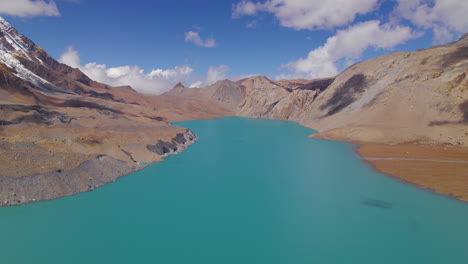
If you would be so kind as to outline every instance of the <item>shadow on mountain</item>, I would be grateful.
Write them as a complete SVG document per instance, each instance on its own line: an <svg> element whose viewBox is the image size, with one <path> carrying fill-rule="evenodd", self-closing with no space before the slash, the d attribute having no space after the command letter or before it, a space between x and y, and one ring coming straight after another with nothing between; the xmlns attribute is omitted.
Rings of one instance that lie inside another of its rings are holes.
<svg viewBox="0 0 468 264"><path fill-rule="evenodd" d="M463 113L463 119L458 121L433 121L429 123L429 126L440 126L452 124L458 125L461 124L468 124L468 100L465 101L465 102L459 105L459 108L462 113Z"/></svg>
<svg viewBox="0 0 468 264"><path fill-rule="evenodd" d="M323 105L319 108L322 110L328 109L326 116L330 116L339 112L357 100L356 95L362 94L365 90L369 82L365 75L360 73L354 75L344 83L337 89L329 100Z"/></svg>

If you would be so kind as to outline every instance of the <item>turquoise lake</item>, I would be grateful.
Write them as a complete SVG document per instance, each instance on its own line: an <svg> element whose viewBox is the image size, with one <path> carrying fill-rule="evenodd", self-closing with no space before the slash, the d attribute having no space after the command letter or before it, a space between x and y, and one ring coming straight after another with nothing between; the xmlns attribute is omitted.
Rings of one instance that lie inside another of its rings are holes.
<svg viewBox="0 0 468 264"><path fill-rule="evenodd" d="M201 264L259 264L346 263L373 264L418 263L431 264L468 263L468 204L438 195L377 173L355 155L351 143L314 140L306 137L314 131L291 122L233 117L211 120L181 122L176 124L192 129L199 138L198 142L179 155L174 156L91 192L49 201L14 207L0 208L0 264L146 263Z"/></svg>

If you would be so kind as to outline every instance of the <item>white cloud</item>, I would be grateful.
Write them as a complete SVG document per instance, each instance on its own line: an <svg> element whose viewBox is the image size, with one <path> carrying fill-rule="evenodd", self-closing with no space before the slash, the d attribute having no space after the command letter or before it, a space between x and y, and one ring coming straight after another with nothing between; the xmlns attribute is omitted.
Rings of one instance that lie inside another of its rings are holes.
<svg viewBox="0 0 468 264"><path fill-rule="evenodd" d="M282 26L297 29L297 30L304 29L314 30L319 29L331 29L337 26L342 26L354 21L356 15L369 13L375 9L378 4L378 0L312 0L268 0L264 2L253 2L244 0L233 6L232 16L235 18L245 15L255 15L259 12L268 12L273 14L280 22Z"/></svg>
<svg viewBox="0 0 468 264"><path fill-rule="evenodd" d="M227 73L230 71L230 67L227 65L219 65L217 66L210 66L205 76L197 79L188 87L193 88L200 88L208 86L213 84L217 82L217 81L224 80L228 79L232 81L236 81L249 77L254 76L259 74L237 75L231 75Z"/></svg>
<svg viewBox="0 0 468 264"><path fill-rule="evenodd" d="M204 87L203 82L202 80L198 80L200 81L196 81L192 83L189 87L190 88L202 88Z"/></svg>
<svg viewBox="0 0 468 264"><path fill-rule="evenodd" d="M138 92L149 94L160 94L170 90L179 82L186 82L194 70L188 66L177 66L171 69L154 69L149 73L145 73L144 70L136 66L125 66L109 68L104 64L98 64L94 62L81 66L79 54L70 46L65 53L60 57L59 61L72 67L78 68L82 71L89 77L94 80L114 86L130 85Z"/></svg>
<svg viewBox="0 0 468 264"><path fill-rule="evenodd" d="M232 15L235 19L243 15L256 15L258 11L262 11L266 10L266 8L265 4L259 3L255 3L248 1L243 0L243 1L235 5L233 5L233 10Z"/></svg>
<svg viewBox="0 0 468 264"><path fill-rule="evenodd" d="M252 21L246 24L246 27L251 29L255 29L257 26L257 21L255 20Z"/></svg>
<svg viewBox="0 0 468 264"><path fill-rule="evenodd" d="M214 66L209 67L209 69L206 75L205 82L206 85L209 85L214 83L220 80L223 80L227 78L227 73L230 69L229 66L225 65L218 65L220 66L212 67Z"/></svg>
<svg viewBox="0 0 468 264"><path fill-rule="evenodd" d="M41 0L35 0L37 1L29 0L0 0L0 14L23 17L40 16L59 16L60 13L54 1L52 0L48 2Z"/></svg>
<svg viewBox="0 0 468 264"><path fill-rule="evenodd" d="M204 47L210 48L216 46L216 41L212 38L211 38L204 40L200 37L199 33L194 31L190 31L185 33L185 41L187 42L191 42L199 46Z"/></svg>
<svg viewBox="0 0 468 264"><path fill-rule="evenodd" d="M66 52L62 54L59 60L60 62L68 65L74 68L79 68L80 66L80 59L79 55L77 51L72 48L74 47L68 46Z"/></svg>
<svg viewBox="0 0 468 264"><path fill-rule="evenodd" d="M435 24L433 28L434 36L433 43L436 44L442 44L450 42L454 37L450 30L445 26L436 25Z"/></svg>
<svg viewBox="0 0 468 264"><path fill-rule="evenodd" d="M327 39L325 44L309 52L308 56L297 61L288 63L282 66L291 70L292 74L282 75L276 77L282 79L303 77L308 78L330 77L338 74L338 69L337 62L344 59L346 64L350 64L360 58L365 50L369 48L373 48L390 49L416 36L409 27L401 26L392 26L388 24L380 25L380 21L374 20L365 22L356 24L343 30L338 30L335 35Z"/></svg>
<svg viewBox="0 0 468 264"><path fill-rule="evenodd" d="M441 43L453 40L454 36L468 32L468 24L467 20L468 8L468 1L464 0L397 0L398 5L393 14L394 16L408 20L416 26L426 29L432 29L434 32L434 43Z"/></svg>
<svg viewBox="0 0 468 264"><path fill-rule="evenodd" d="M218 66L210 66L206 75L206 76L197 80L190 85L190 88L195 88L195 87L199 88L207 86L213 84L218 81L223 80L228 78L227 74L230 69L229 66L225 65L220 65Z"/></svg>
<svg viewBox="0 0 468 264"><path fill-rule="evenodd" d="M357 16L367 14L377 10L380 4L388 0L292 0L239 0L237 4L233 4L232 15L233 19L243 16L255 16L262 12L271 13L276 17L282 26L300 30L304 29L313 30L327 29L331 31L338 29L333 36L328 38L325 44L312 50L306 57L281 66L290 70L290 73L275 76L279 79L286 78L311 78L331 76L338 74L340 68L350 65L360 59L365 51L371 48L378 49L390 49L411 39L419 37L426 30L433 30L433 44L448 43L468 31L468 23L466 17L468 13L468 0L394 0L397 4L394 10L389 12L375 12L381 19L353 24ZM408 20L410 24L402 24L402 20Z"/></svg>

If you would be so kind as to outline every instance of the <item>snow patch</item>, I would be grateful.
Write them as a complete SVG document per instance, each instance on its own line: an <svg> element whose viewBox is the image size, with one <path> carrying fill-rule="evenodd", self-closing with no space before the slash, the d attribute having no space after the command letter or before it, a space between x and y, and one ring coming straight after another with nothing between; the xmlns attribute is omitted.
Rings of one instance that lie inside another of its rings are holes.
<svg viewBox="0 0 468 264"><path fill-rule="evenodd" d="M4 45L0 45L0 49L7 52L22 51L22 55L29 60L33 60L32 59L29 55L31 52L29 45L25 43L21 37L21 35L17 33L15 29L6 21L2 18L0 16L0 29L3 34L4 34L3 38L12 46L14 50L8 50Z"/></svg>
<svg viewBox="0 0 468 264"><path fill-rule="evenodd" d="M52 86L52 84L37 75L26 68L19 60L15 58L15 55L23 57L31 61L36 60L43 64L43 62L38 58L34 56L33 59L30 55L32 52L29 45L23 40L21 35L17 33L17 32L7 21L0 17L0 30L3 34L2 39L6 41L11 47L5 45L0 42L0 62L4 64L11 69L13 74L17 77L29 82L35 85L40 87L45 85Z"/></svg>
<svg viewBox="0 0 468 264"><path fill-rule="evenodd" d="M16 59L13 55L8 52L6 52L0 48L0 62L4 64L8 67L13 70L13 74L17 77L29 82L35 85L40 87L46 85L47 85L51 86L52 84L35 74L29 70L23 65L22 65L20 61Z"/></svg>

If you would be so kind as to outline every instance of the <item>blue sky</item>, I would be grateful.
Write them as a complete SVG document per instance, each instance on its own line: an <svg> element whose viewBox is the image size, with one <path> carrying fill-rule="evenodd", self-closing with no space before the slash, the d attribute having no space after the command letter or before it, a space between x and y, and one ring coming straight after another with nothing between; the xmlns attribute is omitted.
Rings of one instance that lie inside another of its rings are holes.
<svg viewBox="0 0 468 264"><path fill-rule="evenodd" d="M224 78L237 79L250 74L263 74L273 79L284 78L314 78L334 75L352 63L395 51L411 51L454 40L468 30L468 23L465 18L468 11L468 1L462 0L356 0L340 1L292 0L228 1L210 0L161 1L61 0L51 1L15 0L15 6L11 6L11 0L0 0L0 14L22 33L44 48L51 56L74 67L79 67L92 78L114 85L130 84L140 91L150 93L160 93L169 89L180 80L188 86L204 86Z"/></svg>

